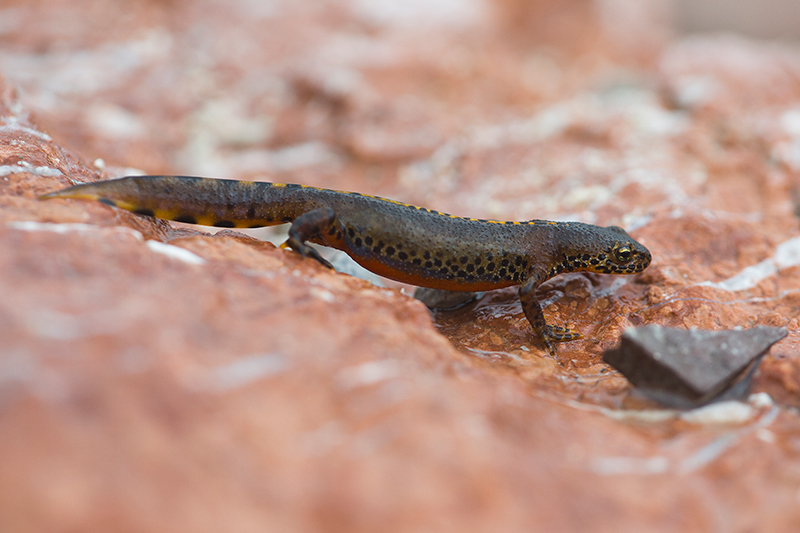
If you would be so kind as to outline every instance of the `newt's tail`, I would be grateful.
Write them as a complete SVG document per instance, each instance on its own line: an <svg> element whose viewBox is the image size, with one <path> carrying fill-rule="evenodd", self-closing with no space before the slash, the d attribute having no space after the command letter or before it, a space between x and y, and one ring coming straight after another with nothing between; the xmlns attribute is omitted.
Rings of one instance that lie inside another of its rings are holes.
<svg viewBox="0 0 800 533"><path fill-rule="evenodd" d="M78 185L40 196L39 199L68 198L95 200L139 214L164 219L209 226L247 228L275 225L290 222L304 212L303 199L294 193L298 187L272 183L175 176L134 176L93 183Z"/></svg>

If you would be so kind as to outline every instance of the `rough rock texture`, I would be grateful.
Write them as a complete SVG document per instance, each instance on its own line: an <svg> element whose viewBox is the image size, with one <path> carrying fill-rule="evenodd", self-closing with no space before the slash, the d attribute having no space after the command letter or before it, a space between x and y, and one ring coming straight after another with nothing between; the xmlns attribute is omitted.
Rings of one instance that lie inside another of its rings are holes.
<svg viewBox="0 0 800 533"><path fill-rule="evenodd" d="M25 0L0 7L0 333L0 531L800 531L800 241L800 54L791 48L731 38L670 38L656 3L627 0L576 2L497 0L398 2L363 0L173 1ZM292 181L377 194L467 216L513 219L554 218L624 226L653 252L653 266L636 278L575 274L557 277L541 290L549 320L583 331L586 340L561 345L555 361L533 340L513 290L491 291L470 307L433 315L401 291L375 287L236 232L205 233L120 212L101 204L35 200L36 195L76 182L120 175L125 169ZM751 400L684 413L656 409L631 396L629 384L600 360L628 325L713 328L785 326L790 334L763 360Z"/></svg>

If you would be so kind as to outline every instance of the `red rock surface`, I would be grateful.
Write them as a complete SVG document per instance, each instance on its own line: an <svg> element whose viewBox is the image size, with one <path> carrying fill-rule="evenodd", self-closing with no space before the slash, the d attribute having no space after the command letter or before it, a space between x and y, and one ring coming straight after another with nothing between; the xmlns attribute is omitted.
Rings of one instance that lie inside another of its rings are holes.
<svg viewBox="0 0 800 533"><path fill-rule="evenodd" d="M63 0L6 3L0 12L0 357L0 531L746 531L800 530L800 247L797 208L800 186L800 56L794 49L731 38L670 38L656 5L645 2L463 1L393 2L129 2ZM36 195L76 182L125 174L123 169L292 181L379 194L463 215L509 219L554 218L623 225L653 252L653 265L632 279L580 274L560 276L541 289L550 321L582 330L587 339L562 345L555 361L532 338L513 290L496 291L460 311L434 314L398 290L377 288L236 232L207 233L135 216L100 204L35 200ZM754 383L753 401L679 414L647 405L599 357L625 327L647 323L719 329L760 324L786 326L791 334L772 349Z"/></svg>

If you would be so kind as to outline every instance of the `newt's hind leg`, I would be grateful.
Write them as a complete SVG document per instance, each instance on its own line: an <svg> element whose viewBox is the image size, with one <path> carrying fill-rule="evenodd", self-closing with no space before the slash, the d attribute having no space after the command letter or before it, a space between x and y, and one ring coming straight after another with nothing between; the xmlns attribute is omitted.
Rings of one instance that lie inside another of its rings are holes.
<svg viewBox="0 0 800 533"><path fill-rule="evenodd" d="M311 210L301 215L293 221L288 233L289 237L286 242L281 245L282 248L287 246L304 257L310 257L316 260L324 266L333 270L333 266L326 260L313 248L304 242L328 230L335 220L335 213L333 209L328 207Z"/></svg>
<svg viewBox="0 0 800 533"><path fill-rule="evenodd" d="M520 286L519 293L520 299L524 313L531 325L535 334L542 338L551 355L555 357L556 353L553 343L574 340L582 338L581 334L560 326L554 326L547 324L542 310L541 305L535 295L535 292L544 276L531 273L525 282Z"/></svg>

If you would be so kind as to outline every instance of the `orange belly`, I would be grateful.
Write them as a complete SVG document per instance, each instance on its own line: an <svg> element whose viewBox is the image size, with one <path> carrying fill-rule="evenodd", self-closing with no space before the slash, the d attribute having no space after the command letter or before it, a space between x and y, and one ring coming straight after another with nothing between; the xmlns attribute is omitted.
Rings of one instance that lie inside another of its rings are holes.
<svg viewBox="0 0 800 533"><path fill-rule="evenodd" d="M423 274L413 273L394 268L379 260L350 255L357 263L369 271L392 280L417 286L444 290L473 292L491 290L511 286L519 283L506 280L498 282L483 280L478 280L470 282L465 281L441 279Z"/></svg>

